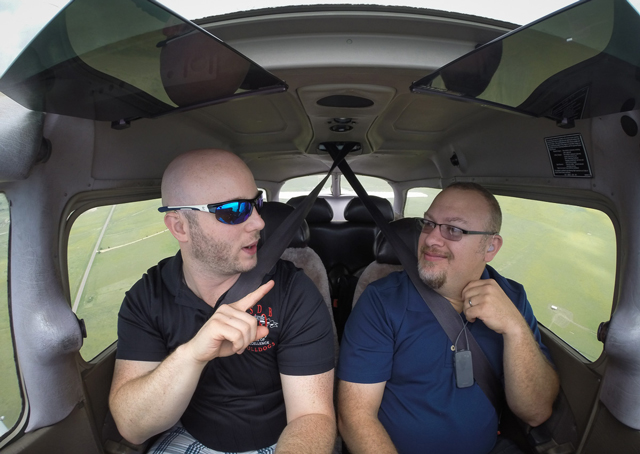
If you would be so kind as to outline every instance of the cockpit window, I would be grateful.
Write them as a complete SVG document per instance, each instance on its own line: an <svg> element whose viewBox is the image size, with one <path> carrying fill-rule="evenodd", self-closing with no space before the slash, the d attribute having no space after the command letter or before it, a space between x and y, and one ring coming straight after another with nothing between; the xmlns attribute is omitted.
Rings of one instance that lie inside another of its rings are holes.
<svg viewBox="0 0 640 454"><path fill-rule="evenodd" d="M319 175L312 175L290 179L283 184L279 194L279 201L285 203L291 198L304 195L308 195L322 180L326 175L323 174ZM321 196L331 196L331 188L332 180L328 178L319 194Z"/></svg>
<svg viewBox="0 0 640 454"><path fill-rule="evenodd" d="M417 217L422 218L434 199L441 191L440 189L425 187L411 188L407 193L404 211L404 217Z"/></svg>
<svg viewBox="0 0 640 454"><path fill-rule="evenodd" d="M390 185L384 180L380 178L367 176L358 176L358 179L369 195L377 196L388 200L393 207L394 199L394 192ZM356 196L355 192L344 176L341 176L340 184L341 190L341 195Z"/></svg>
<svg viewBox="0 0 640 454"><path fill-rule="evenodd" d="M67 254L70 296L73 311L85 321L87 333L81 352L84 359L91 360L117 339L117 314L126 292L151 267L164 258L174 255L178 249L178 244L163 223L163 217L156 209L161 206L161 200L152 200L93 208L83 213L75 220L69 236Z"/></svg>
<svg viewBox="0 0 640 454"><path fill-rule="evenodd" d="M608 216L600 211L584 207L502 196L497 196L503 213L503 225L501 233L504 239L504 245L490 264L501 273L523 284L538 321L553 332L588 359L593 361L601 355L604 345L596 338L599 324L610 319L612 308L616 267L616 240L614 227Z"/></svg>
<svg viewBox="0 0 640 454"><path fill-rule="evenodd" d="M4 194L0 194L0 343L3 347L0 351L0 437L18 422L23 406L14 352L9 308L8 287L8 270L9 248L10 216L9 204Z"/></svg>
<svg viewBox="0 0 640 454"><path fill-rule="evenodd" d="M414 92L434 93L516 111L538 117L542 116L556 120L561 125L571 126L574 120L604 115L634 109L640 92L636 76L640 67L640 45L636 37L640 24L640 17L636 9L624 0L593 0L574 4L555 14L514 31L477 49L416 82L411 86Z"/></svg>
<svg viewBox="0 0 640 454"><path fill-rule="evenodd" d="M126 122L142 117L153 117L215 103L250 94L286 91L286 84L196 25L177 16L162 6L147 0L75 0L65 7L28 46L0 80L0 91L29 109L97 120L117 121L122 127Z"/></svg>

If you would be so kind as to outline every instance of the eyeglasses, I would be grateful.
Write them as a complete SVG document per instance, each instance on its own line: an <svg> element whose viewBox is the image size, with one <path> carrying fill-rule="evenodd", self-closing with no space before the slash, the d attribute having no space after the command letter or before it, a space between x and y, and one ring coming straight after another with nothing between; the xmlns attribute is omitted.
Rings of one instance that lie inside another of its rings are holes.
<svg viewBox="0 0 640 454"><path fill-rule="evenodd" d="M248 220L252 213L254 205L259 214L263 206L263 202L262 191L259 191L257 195L254 199L241 199L205 205L166 206L158 208L158 212L163 212L183 210L189 210L209 212L214 214L217 220L223 223L233 225L240 224Z"/></svg>
<svg viewBox="0 0 640 454"><path fill-rule="evenodd" d="M420 219L420 223L422 228L422 232L427 234L431 233L438 225L440 228L440 232L443 238L453 241L460 241L464 235L497 235L497 232L471 231L465 230L458 227L446 224L439 224L426 219Z"/></svg>

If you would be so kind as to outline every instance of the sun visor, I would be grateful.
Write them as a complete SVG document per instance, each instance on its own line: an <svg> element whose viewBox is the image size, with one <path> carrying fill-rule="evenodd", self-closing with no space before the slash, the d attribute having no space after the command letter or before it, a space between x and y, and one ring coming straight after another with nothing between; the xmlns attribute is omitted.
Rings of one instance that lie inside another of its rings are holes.
<svg viewBox="0 0 640 454"><path fill-rule="evenodd" d="M431 93L474 102L537 117L547 117L556 121L561 126L571 126L576 120L636 109L640 101L640 18L637 11L624 0L591 0L579 2L526 26L521 27L471 52L412 84L411 91L419 93Z"/></svg>
<svg viewBox="0 0 640 454"><path fill-rule="evenodd" d="M286 83L265 70L198 26L150 0L75 0L66 6L33 40L0 79L0 91L31 110L113 122L123 125L138 118L151 118L213 104L253 94L282 92L287 89Z"/></svg>

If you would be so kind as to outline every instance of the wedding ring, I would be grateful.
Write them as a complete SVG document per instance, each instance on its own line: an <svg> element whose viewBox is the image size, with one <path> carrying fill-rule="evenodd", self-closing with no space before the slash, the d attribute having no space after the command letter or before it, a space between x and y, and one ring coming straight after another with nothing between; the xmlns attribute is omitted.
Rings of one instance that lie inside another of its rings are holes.
<svg viewBox="0 0 640 454"><path fill-rule="evenodd" d="M472 302L470 298L468 302L470 307L472 307L472 305L473 307Z"/></svg>

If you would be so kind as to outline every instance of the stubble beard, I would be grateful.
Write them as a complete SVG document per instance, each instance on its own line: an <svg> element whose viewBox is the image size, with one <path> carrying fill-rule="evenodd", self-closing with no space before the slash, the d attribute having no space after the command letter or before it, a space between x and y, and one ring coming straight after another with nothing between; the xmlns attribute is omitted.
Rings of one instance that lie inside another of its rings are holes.
<svg viewBox="0 0 640 454"><path fill-rule="evenodd" d="M447 282L447 275L446 271L435 271L430 269L436 266L435 264L424 259L424 254L430 249L426 246L421 246L418 264L419 275L422 281L431 288L435 290L439 289Z"/></svg>
<svg viewBox="0 0 640 454"><path fill-rule="evenodd" d="M218 241L206 235L196 220L190 222L190 227L192 250L193 257L210 271L220 275L233 275L249 271L257 265L257 261L254 255L254 260L249 263L243 263L236 252L235 255L231 245L222 241Z"/></svg>

